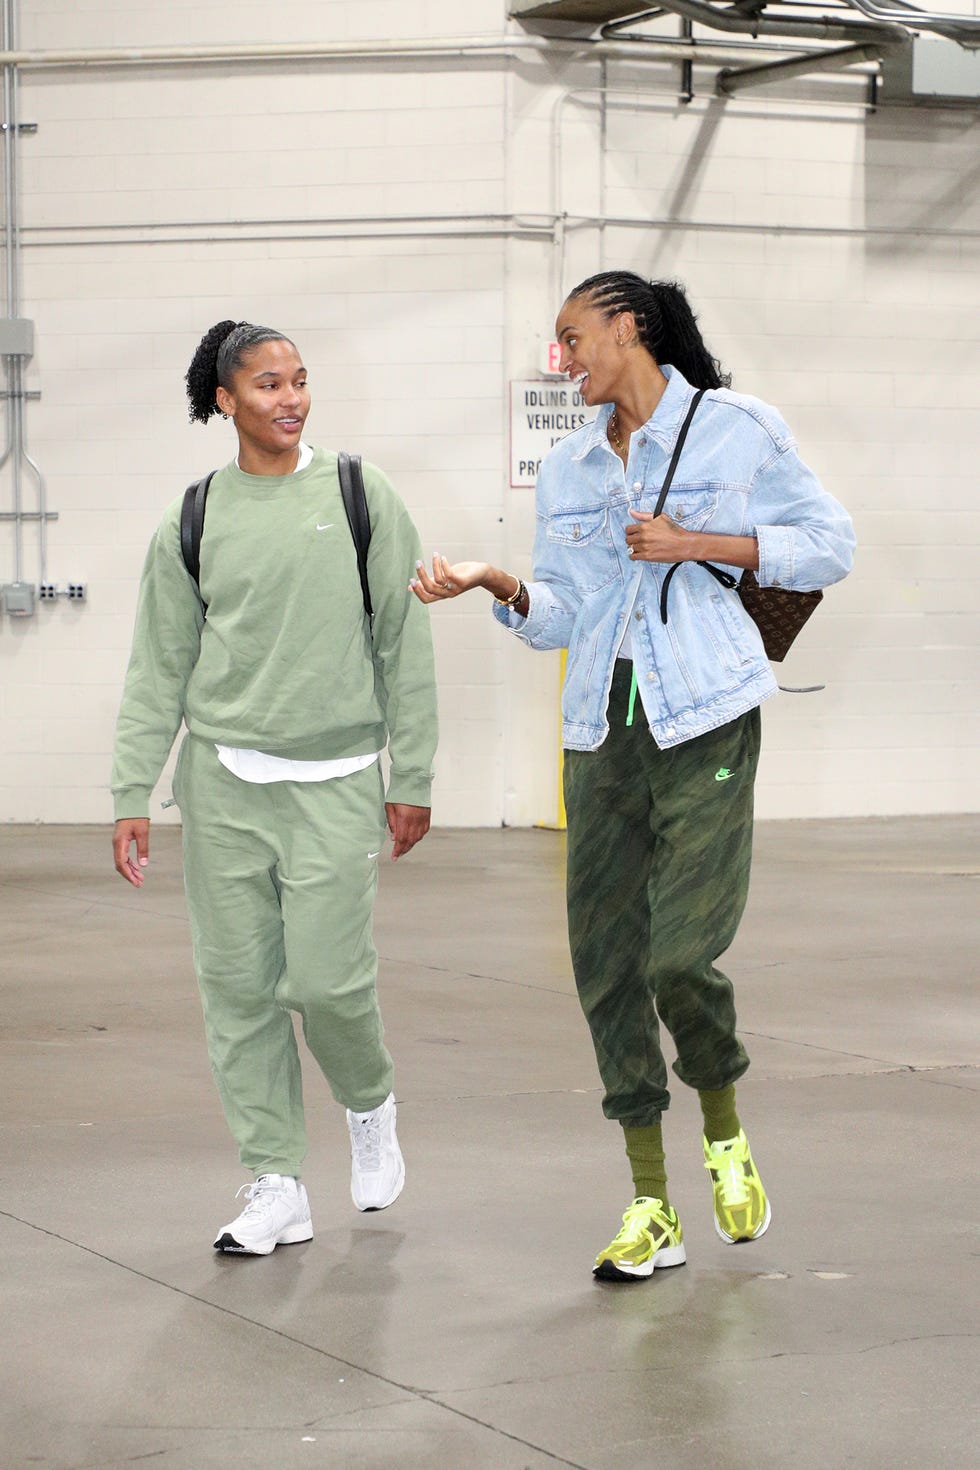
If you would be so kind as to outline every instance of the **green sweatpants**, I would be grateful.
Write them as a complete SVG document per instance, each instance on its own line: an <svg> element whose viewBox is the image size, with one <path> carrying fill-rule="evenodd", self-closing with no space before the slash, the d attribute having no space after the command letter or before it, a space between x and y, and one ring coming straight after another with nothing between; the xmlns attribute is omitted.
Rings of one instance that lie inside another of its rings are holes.
<svg viewBox="0 0 980 1470"><path fill-rule="evenodd" d="M570 947L579 996L591 1031L605 1092L604 1115L633 1127L657 1123L669 1105L666 1064L660 1047L658 1015L672 1036L677 1054L673 1069L681 1080L697 1089L723 1089L743 1074L750 1062L735 1032L736 1018L731 982L713 963L732 943L746 901L751 858L754 782L760 746L761 719L757 708L716 730L664 751L656 747L639 706L634 726L625 725L632 664L617 660L609 703L610 733L597 752L565 752L564 785L568 827L567 900Z"/></svg>
<svg viewBox="0 0 980 1470"><path fill-rule="evenodd" d="M384 829L383 781L378 763L351 775L319 783L280 782L263 785L244 782L222 766L212 743L188 736L181 749L173 789L182 817L185 886L210 1059L223 1107L243 1164L257 1175L275 1172L299 1177L306 1149L300 1065L290 1012L301 1015L305 1040L339 1102L358 1112L378 1107L392 1089L392 1063L384 1044L376 990L377 959L370 926Z"/></svg>

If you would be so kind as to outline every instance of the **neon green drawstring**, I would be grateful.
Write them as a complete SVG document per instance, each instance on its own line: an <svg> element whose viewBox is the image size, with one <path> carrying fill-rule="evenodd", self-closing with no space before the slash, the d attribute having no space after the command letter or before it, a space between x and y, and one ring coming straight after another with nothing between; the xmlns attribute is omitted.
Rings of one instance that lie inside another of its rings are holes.
<svg viewBox="0 0 980 1470"><path fill-rule="evenodd" d="M631 685L626 723L627 727L631 727L634 722L634 713L635 705L638 689L638 682L635 664L632 664L632 672Z"/></svg>

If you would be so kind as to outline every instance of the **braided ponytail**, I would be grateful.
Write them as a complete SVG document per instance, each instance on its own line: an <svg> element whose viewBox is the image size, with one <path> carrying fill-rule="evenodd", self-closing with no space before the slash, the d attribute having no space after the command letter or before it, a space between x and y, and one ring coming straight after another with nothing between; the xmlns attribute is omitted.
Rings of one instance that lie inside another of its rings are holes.
<svg viewBox="0 0 980 1470"><path fill-rule="evenodd" d="M724 373L719 360L710 354L697 325L697 319L682 287L677 282L655 282L651 285L657 301L662 328L659 359L676 367L695 388L717 388L730 386L732 375Z"/></svg>
<svg viewBox="0 0 980 1470"><path fill-rule="evenodd" d="M190 420L205 423L215 414L220 412L215 398L219 386L230 389L234 375L241 368L248 353L259 344L269 341L290 341L280 331L247 323L225 320L210 328L203 336L193 356L185 378Z"/></svg>
<svg viewBox="0 0 980 1470"><path fill-rule="evenodd" d="M729 387L732 376L723 372L720 362L710 354L697 325L697 320L681 286L675 282L649 282L632 272L610 271L591 276L569 293L569 300L583 296L608 319L621 312L632 312L641 344L658 363L673 365L696 388Z"/></svg>

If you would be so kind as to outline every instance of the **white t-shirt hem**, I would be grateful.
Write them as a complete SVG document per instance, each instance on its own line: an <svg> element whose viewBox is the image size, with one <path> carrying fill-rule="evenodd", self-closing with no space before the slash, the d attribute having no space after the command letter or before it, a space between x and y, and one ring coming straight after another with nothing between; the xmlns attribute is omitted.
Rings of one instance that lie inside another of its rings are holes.
<svg viewBox="0 0 980 1470"><path fill-rule="evenodd" d="M378 760L379 752L344 758L320 761L301 761L278 757L256 750L215 745L221 763L238 778L253 784L268 784L281 781L320 782L343 777L366 768Z"/></svg>

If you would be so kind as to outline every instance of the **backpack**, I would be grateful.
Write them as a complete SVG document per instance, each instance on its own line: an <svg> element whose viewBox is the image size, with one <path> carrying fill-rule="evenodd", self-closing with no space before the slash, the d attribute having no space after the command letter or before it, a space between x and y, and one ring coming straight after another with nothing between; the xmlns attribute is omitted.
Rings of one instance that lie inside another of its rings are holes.
<svg viewBox="0 0 980 1470"><path fill-rule="evenodd" d="M370 622L373 616L367 572L367 557L371 536L371 527L363 479L360 456L339 452L337 465L343 502L355 547L365 612ZM211 471L206 477L189 485L184 493L180 518L180 542L183 561L200 598L200 551L208 490L215 471ZM201 598L205 616L208 607Z"/></svg>

